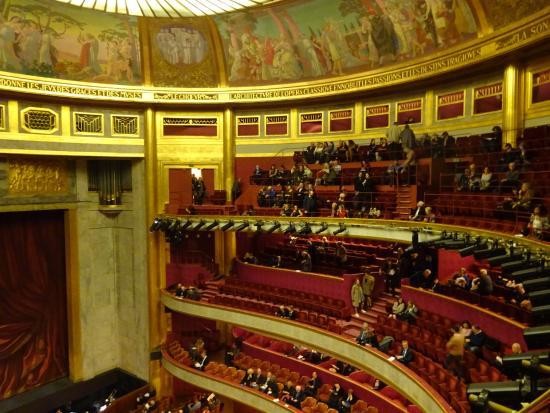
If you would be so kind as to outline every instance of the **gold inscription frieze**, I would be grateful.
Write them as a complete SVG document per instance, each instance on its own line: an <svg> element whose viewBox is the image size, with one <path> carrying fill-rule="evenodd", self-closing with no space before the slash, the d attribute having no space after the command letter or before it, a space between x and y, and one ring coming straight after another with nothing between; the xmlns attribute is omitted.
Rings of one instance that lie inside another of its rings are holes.
<svg viewBox="0 0 550 413"><path fill-rule="evenodd" d="M62 160L52 159L45 160L39 159L8 159L8 193L12 195L15 194L27 195L40 194L64 194L68 192L68 167L66 161Z"/></svg>
<svg viewBox="0 0 550 413"><path fill-rule="evenodd" d="M521 29L503 38L496 41L496 50L506 49L504 48L514 47L527 42L533 38L537 37L542 34L550 32L550 16L548 18Z"/></svg>

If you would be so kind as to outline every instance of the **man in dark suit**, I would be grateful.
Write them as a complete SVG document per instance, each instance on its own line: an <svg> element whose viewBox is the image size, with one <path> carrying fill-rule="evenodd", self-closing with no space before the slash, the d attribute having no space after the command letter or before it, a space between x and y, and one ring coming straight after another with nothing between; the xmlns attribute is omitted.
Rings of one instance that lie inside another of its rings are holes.
<svg viewBox="0 0 550 413"><path fill-rule="evenodd" d="M422 200L417 203L417 209L413 210L410 216L410 220L413 221L422 221L426 215L425 208L425 204Z"/></svg>
<svg viewBox="0 0 550 413"><path fill-rule="evenodd" d="M487 338L486 334L482 330L478 325L473 325L471 334L465 340L466 342L465 347L474 353L479 354L483 345L484 345Z"/></svg>
<svg viewBox="0 0 550 413"><path fill-rule="evenodd" d="M341 400L343 396L343 391L339 383L335 383L331 389L330 392L329 396L328 403L327 403L329 407L334 409L338 409Z"/></svg>
<svg viewBox="0 0 550 413"><path fill-rule="evenodd" d="M342 413L347 413L351 411L351 406L357 402L357 398L353 393L353 389L349 388L347 392L347 395L341 401L339 408L339 412Z"/></svg>
<svg viewBox="0 0 550 413"><path fill-rule="evenodd" d="M367 339L368 329L369 331L368 323L364 322L362 327L360 331L358 336L356 338L356 342L361 345L365 345Z"/></svg>
<svg viewBox="0 0 550 413"><path fill-rule="evenodd" d="M412 351L409 347L408 342L407 340L403 340L402 343L402 350L400 354L396 356L396 359L406 365L414 359L414 355Z"/></svg>
<svg viewBox="0 0 550 413"><path fill-rule="evenodd" d="M201 352L197 362L194 365L194 367L202 371L204 371L205 367L207 366L209 362L209 358L208 357L205 349L204 348Z"/></svg>
<svg viewBox="0 0 550 413"><path fill-rule="evenodd" d="M255 376L254 371L251 367L247 371L246 375L242 379L240 384L246 386L250 387L255 380Z"/></svg>
<svg viewBox="0 0 550 413"><path fill-rule="evenodd" d="M316 371L313 371L310 380L307 382L305 391L308 396L310 396L315 397L319 388L320 388L321 384L321 380L319 379Z"/></svg>
<svg viewBox="0 0 550 413"><path fill-rule="evenodd" d="M295 393L293 394L289 400L289 404L299 409L301 408L301 404L304 399L305 399L306 395L302 388L302 386L298 385L295 388Z"/></svg>

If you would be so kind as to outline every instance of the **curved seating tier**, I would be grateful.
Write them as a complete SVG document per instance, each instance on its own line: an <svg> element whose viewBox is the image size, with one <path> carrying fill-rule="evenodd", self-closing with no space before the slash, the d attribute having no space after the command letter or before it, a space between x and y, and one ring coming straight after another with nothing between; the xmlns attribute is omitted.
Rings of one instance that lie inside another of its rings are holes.
<svg viewBox="0 0 550 413"><path fill-rule="evenodd" d="M438 395L421 379L404 366L388 361L386 355L376 350L362 347L330 332L323 331L299 323L272 317L260 316L251 312L240 310L229 311L225 308L194 301L178 299L163 290L161 297L162 303L170 309L174 311L186 314L201 314L201 317L214 319L234 325L254 330L266 335L275 335L284 339L298 342L308 345L328 354L336 354L346 362L355 364L359 368L369 372L376 372L382 381L395 388L402 389L408 399L419 405L433 412L443 412L450 411L451 407L445 400Z"/></svg>

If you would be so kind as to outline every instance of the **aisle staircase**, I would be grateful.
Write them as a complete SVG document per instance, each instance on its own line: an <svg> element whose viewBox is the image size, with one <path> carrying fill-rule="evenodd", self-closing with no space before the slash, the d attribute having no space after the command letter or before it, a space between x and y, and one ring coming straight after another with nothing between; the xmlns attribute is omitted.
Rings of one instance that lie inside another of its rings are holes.
<svg viewBox="0 0 550 413"><path fill-rule="evenodd" d="M383 292L374 302L372 307L366 313L359 313L359 317L352 317L350 321L346 323L342 326L342 335L349 339L355 339L359 333L362 325L365 321L373 328L376 324L379 315L387 315L386 307L393 304L396 298L389 293ZM397 295L400 295L400 290L396 289Z"/></svg>
<svg viewBox="0 0 550 413"><path fill-rule="evenodd" d="M396 209L394 213L394 219L408 220L411 210L416 207L417 199L417 185L411 185L409 186L400 186L397 188L396 205Z"/></svg>

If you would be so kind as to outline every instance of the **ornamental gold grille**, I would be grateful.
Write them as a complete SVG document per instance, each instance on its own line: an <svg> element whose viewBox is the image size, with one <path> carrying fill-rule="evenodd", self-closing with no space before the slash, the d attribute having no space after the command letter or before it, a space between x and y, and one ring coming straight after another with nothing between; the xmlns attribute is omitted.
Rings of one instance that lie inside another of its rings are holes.
<svg viewBox="0 0 550 413"><path fill-rule="evenodd" d="M138 116L132 116L112 115L112 133L116 135L132 135L134 136L139 134L139 128L138 130L139 121Z"/></svg>
<svg viewBox="0 0 550 413"><path fill-rule="evenodd" d="M23 116L23 126L26 130L30 131L47 132L53 132L57 127L57 120L58 116L55 112L45 109L29 109L24 111Z"/></svg>
<svg viewBox="0 0 550 413"><path fill-rule="evenodd" d="M74 113L74 125L75 133L98 134L103 134L103 114L81 113Z"/></svg>
<svg viewBox="0 0 550 413"><path fill-rule="evenodd" d="M170 117L166 117L162 119L164 125L189 125L193 126L206 125L217 125L217 118L182 118Z"/></svg>

